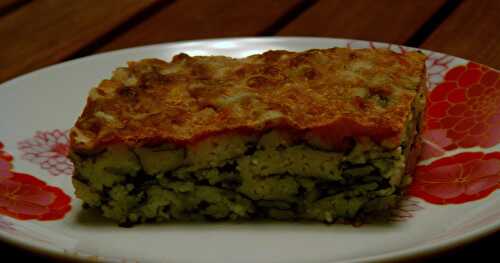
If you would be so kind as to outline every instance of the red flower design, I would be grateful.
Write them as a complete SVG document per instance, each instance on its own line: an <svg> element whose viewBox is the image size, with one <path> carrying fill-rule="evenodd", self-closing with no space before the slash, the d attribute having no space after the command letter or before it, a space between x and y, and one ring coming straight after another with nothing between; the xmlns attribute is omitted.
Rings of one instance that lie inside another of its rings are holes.
<svg viewBox="0 0 500 263"><path fill-rule="evenodd" d="M434 52L431 52L427 54L426 64L427 78L428 89L432 89L436 86L443 81L443 77L445 73L449 68L449 64L453 61L453 57L448 55Z"/></svg>
<svg viewBox="0 0 500 263"><path fill-rule="evenodd" d="M30 175L12 171L12 156L3 151L3 144L0 143L0 214L10 216L19 219L53 220L63 218L66 213L71 209L70 202L71 198L58 188L48 185L42 181Z"/></svg>
<svg viewBox="0 0 500 263"><path fill-rule="evenodd" d="M8 177L11 177L12 175L10 171L11 167L11 164L8 162L2 159L0 159L0 180L4 179Z"/></svg>
<svg viewBox="0 0 500 263"><path fill-rule="evenodd" d="M444 82L437 86L428 96L428 108L426 114L427 129L423 136L428 145L438 149L431 154L425 154L424 158L441 155L444 151L451 150L461 147L466 148L477 146L485 147L492 147L500 142L500 72L474 63L456 67L448 71L444 78Z"/></svg>
<svg viewBox="0 0 500 263"><path fill-rule="evenodd" d="M424 145L419 159L423 160L434 157L442 156L446 150L443 150L454 142L446 136L447 131L444 129L437 129L433 130L426 130L422 135Z"/></svg>
<svg viewBox="0 0 500 263"><path fill-rule="evenodd" d="M38 131L32 139L24 140L18 143L19 150L23 152L22 158L29 161L40 165L42 169L48 170L50 174L55 176L63 174L67 175L71 175L73 170L73 165L66 156L67 156L69 150L68 135L68 131L63 131L56 129L56 130L45 132Z"/></svg>
<svg viewBox="0 0 500 263"><path fill-rule="evenodd" d="M66 213L71 209L70 202L70 197L66 195L63 191L56 187L50 186L38 179L30 175L14 172L12 172L12 176L5 179L0 180L0 213L6 215L19 219L24 219L53 220L63 218Z"/></svg>
<svg viewBox="0 0 500 263"><path fill-rule="evenodd" d="M415 174L413 183L409 187L409 194L418 197L435 204L445 204L452 203L457 204L480 199L487 196L492 192L497 189L500 183L500 152L496 152L487 154L480 152L467 152L435 161L429 165L425 166L418 166Z"/></svg>

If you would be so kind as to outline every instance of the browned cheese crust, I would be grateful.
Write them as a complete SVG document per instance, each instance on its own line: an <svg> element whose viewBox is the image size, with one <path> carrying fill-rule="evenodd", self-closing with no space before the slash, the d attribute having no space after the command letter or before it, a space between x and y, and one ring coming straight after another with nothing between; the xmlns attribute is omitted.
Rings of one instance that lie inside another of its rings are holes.
<svg viewBox="0 0 500 263"><path fill-rule="evenodd" d="M91 152L118 143L134 147L168 142L186 144L205 136L232 130L258 132L266 129L280 127L317 135L335 145L346 136L367 136L386 145L393 146L399 145L412 111L412 106L420 89L425 89L425 56L417 51L399 54L383 49L363 49L333 48L321 50L310 50L302 52L270 51L240 59L218 56L205 56L191 57L185 54L176 55L171 62L151 59L128 63L128 67L117 69L110 80L104 80L90 92L85 109L77 121L70 134L72 150L79 152Z"/></svg>

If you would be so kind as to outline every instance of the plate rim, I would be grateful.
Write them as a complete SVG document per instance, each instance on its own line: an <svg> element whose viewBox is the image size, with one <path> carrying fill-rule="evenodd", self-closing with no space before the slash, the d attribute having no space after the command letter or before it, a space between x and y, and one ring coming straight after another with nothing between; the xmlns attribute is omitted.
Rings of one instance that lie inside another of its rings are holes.
<svg viewBox="0 0 500 263"><path fill-rule="evenodd" d="M90 62L95 59L111 55L119 56L122 54L141 51L150 51L171 46L178 46L193 43L197 45L214 42L224 41L235 42L249 42L262 43L280 41L288 41L292 42L301 41L350 41L380 44L390 44L437 54L443 54L469 62L474 62L471 60L431 50L384 42L344 38L299 36L267 36L263 37L237 37L215 38L197 39L168 42L126 48L94 54L74 59L51 65L19 75L0 83L0 91L3 87L14 85L18 82L30 78L35 77L39 74L43 74L48 71L77 64L83 62ZM407 248L403 250L345 260L341 260L340 262L371 262L378 261L410 259L428 256L434 254L441 253L470 243L500 231L500 220L488 225L467 231L463 234L453 237L444 239L428 244L423 244ZM34 243L24 241L20 238L14 238L4 233L0 232L0 240L10 245L52 258L76 260L80 262L87 262L91 260L82 257L82 256L64 253L48 246L36 245ZM339 262L331 259L326 259L326 262ZM499 71L492 67L485 65L489 68ZM103 261L106 261L106 257L104 257Z"/></svg>

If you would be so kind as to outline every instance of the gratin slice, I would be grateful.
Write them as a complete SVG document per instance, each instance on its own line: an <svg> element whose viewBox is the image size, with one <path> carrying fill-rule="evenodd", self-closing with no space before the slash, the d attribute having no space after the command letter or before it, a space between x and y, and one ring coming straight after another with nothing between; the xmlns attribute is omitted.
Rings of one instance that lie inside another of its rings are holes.
<svg viewBox="0 0 500 263"><path fill-rule="evenodd" d="M396 205L407 183L419 152L421 121L425 105L425 56L418 52L395 53L385 49L361 49L334 48L301 52L271 51L239 59L220 56L191 57L181 53L168 62L156 59L146 59L115 70L111 79L103 81L90 92L85 109L70 132L71 158L75 165L74 183L77 195L89 206L99 208L105 216L125 224L151 221L199 219L231 219L246 218L309 219L329 222L367 218Z"/></svg>

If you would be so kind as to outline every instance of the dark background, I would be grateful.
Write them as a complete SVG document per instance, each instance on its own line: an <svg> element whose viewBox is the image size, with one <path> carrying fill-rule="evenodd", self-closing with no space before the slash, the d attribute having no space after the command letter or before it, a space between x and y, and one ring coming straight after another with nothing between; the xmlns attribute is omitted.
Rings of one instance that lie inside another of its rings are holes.
<svg viewBox="0 0 500 263"><path fill-rule="evenodd" d="M134 46L191 39L246 36L315 36L359 39L386 42L430 49L476 61L500 69L500 1L496 0L321 0L188 0L77 0L73 1L59 0L0 0L0 82L48 65L92 54ZM493 235L475 242L425 259L431 262L454 261L496 261L500 233ZM49 260L0 242L0 254L2 258L19 261L49 262Z"/></svg>

